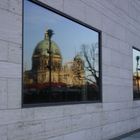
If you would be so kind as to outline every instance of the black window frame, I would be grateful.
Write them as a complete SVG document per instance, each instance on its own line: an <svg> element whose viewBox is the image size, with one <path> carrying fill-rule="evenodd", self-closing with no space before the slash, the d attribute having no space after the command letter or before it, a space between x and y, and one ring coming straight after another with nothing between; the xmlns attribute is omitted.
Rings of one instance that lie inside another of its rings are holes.
<svg viewBox="0 0 140 140"><path fill-rule="evenodd" d="M98 57L99 61L99 85L100 83L99 88L99 98L101 99L94 101L81 101L63 102L49 103L45 103L29 104L24 104L23 99L24 99L23 90L23 67L24 63L23 61L24 51L24 47L23 49L24 45L24 0L22 0L22 14L23 12L22 17L22 79L21 77L22 81L21 83L22 83L21 87L22 85L21 92L22 93L21 102L22 108L38 107L53 106L62 105L66 105L83 104L100 103L102 103L102 31L92 26L77 19L71 16L56 9L44 3L39 1L40 0L26 0L31 2L32 2L32 3L42 7L57 14L70 20L85 27L90 29L98 33L98 39L99 53Z"/></svg>

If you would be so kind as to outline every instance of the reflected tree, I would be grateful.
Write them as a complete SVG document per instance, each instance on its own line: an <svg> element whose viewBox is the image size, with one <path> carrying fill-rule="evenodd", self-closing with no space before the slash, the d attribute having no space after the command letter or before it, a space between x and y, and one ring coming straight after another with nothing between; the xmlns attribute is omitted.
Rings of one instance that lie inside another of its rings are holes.
<svg viewBox="0 0 140 140"><path fill-rule="evenodd" d="M96 43L94 44L88 45L84 44L81 46L82 52L84 58L85 64L85 69L86 73L85 78L88 82L93 84L96 83L98 87L99 85L99 78L98 74L99 76L98 59L98 43Z"/></svg>

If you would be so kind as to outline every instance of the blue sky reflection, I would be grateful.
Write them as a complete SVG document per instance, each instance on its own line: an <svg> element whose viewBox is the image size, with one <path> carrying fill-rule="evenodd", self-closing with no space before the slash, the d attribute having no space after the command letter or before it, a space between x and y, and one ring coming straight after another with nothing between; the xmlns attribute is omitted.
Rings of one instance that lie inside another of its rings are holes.
<svg viewBox="0 0 140 140"><path fill-rule="evenodd" d="M24 0L24 67L26 64L26 69L31 69L31 60L34 48L36 47L37 43L44 39L44 33L45 33L47 29L52 29L54 32L54 36L53 34L52 40L56 42L56 43L59 47L63 58L63 63L72 60L75 55L79 52L81 51L81 45L84 44L90 45L96 43L98 43L98 33L81 25L76 23L50 11L46 9L32 3L28 1Z"/></svg>

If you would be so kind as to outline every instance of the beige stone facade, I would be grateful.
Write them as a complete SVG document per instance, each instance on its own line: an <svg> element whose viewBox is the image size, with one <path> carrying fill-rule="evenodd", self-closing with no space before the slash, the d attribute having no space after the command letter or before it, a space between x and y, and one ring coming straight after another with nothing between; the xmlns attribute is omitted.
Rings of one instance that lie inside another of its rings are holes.
<svg viewBox="0 0 140 140"><path fill-rule="evenodd" d="M140 128L140 100L133 101L133 96L132 59L132 45L140 49L140 0L62 0L38 0L62 12L101 30L102 30L102 103L81 104L69 105L39 107L27 108L23 108L21 99L22 93L21 85L22 81L22 75L21 71L22 65L22 15L24 14L22 8L22 0L0 0L0 140L108 140L112 138L131 131Z"/></svg>

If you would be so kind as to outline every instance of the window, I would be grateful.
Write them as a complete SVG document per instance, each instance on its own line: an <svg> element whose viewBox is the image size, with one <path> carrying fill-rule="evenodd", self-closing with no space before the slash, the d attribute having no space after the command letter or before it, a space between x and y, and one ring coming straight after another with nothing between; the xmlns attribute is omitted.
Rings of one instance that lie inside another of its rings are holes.
<svg viewBox="0 0 140 140"><path fill-rule="evenodd" d="M134 99L140 99L140 50L139 50L135 48L133 48L133 95Z"/></svg>
<svg viewBox="0 0 140 140"><path fill-rule="evenodd" d="M101 32L94 28L54 9L39 2L30 0L24 0L24 12L23 45L23 84L22 88L23 96L23 106L30 105L39 105L44 104L49 105L58 104L81 103L87 103L97 101L101 101L101 84L100 57L101 48L100 44Z"/></svg>

